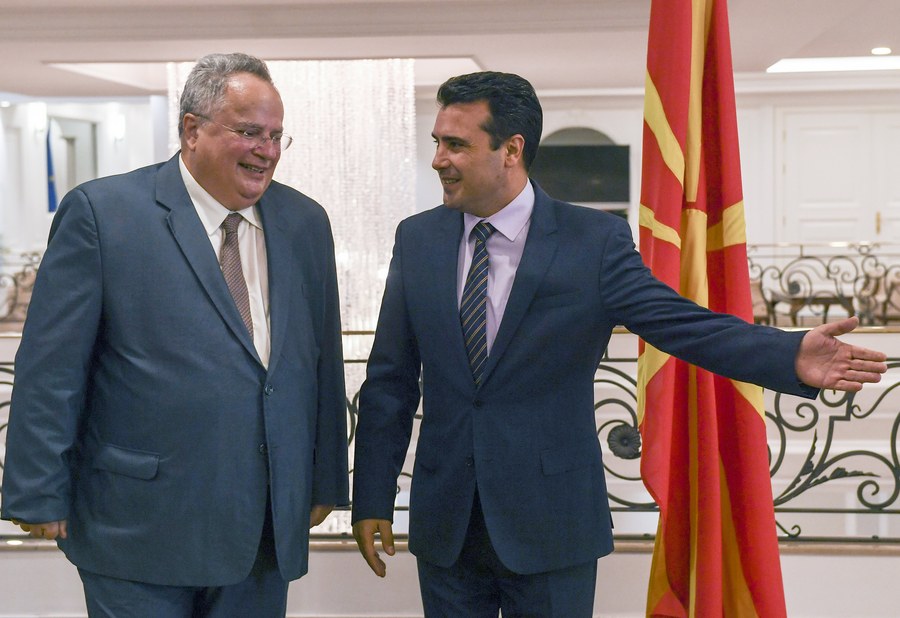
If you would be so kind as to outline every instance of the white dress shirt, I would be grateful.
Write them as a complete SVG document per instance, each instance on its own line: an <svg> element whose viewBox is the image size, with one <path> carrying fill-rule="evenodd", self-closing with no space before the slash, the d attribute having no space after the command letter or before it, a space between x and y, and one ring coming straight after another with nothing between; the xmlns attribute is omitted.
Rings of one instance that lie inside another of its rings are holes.
<svg viewBox="0 0 900 618"><path fill-rule="evenodd" d="M270 337L267 258L264 235L257 205L237 211L243 218L238 227L238 241L242 268L248 291L250 308L253 325L253 342L259 357L264 366L268 366L270 351ZM199 217L206 231L217 260L224 239L221 226L225 219L232 211L226 208L208 193L192 176L183 161L179 158L180 167L183 180Z"/></svg>
<svg viewBox="0 0 900 618"><path fill-rule="evenodd" d="M493 215L485 219L466 213L464 215L464 228L459 251L458 274L458 303L461 303L463 291L474 251L475 240L469 237L476 224L483 220L489 222L496 230L486 241L489 258L489 268L487 290L486 323L487 347L490 352L504 314L518 267L522 257L528 232L535 199L534 191L530 182L526 182L525 187L512 202Z"/></svg>

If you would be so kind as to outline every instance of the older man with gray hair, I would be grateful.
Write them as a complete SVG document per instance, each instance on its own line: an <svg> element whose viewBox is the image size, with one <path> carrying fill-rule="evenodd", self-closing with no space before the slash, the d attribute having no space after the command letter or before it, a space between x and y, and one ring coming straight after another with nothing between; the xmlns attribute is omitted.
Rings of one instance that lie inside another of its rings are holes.
<svg viewBox="0 0 900 618"><path fill-rule="evenodd" d="M80 572L90 616L285 616L288 582L307 573L309 528L321 522L335 505L348 504L347 439L338 296L331 229L325 211L310 198L271 179L282 153L292 143L283 126L284 107L264 62L243 54L216 54L201 58L188 77L181 100L180 152L168 162L80 185L65 196L54 219L16 360L0 514L37 538L55 539Z"/></svg>

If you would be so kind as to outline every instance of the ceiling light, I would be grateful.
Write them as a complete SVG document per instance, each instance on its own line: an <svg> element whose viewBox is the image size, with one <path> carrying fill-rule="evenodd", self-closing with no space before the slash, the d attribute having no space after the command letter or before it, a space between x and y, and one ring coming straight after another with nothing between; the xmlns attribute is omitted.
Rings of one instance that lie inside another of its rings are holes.
<svg viewBox="0 0 900 618"><path fill-rule="evenodd" d="M788 58L780 60L766 69L767 73L829 72L834 71L861 71L884 70L900 70L900 56L883 55L882 56L848 57L814 58Z"/></svg>
<svg viewBox="0 0 900 618"><path fill-rule="evenodd" d="M891 54L891 48L882 46L880 47L874 47L871 51L871 55L882 56Z"/></svg>
<svg viewBox="0 0 900 618"><path fill-rule="evenodd" d="M2 100L4 101L0 101L0 108L7 108L11 106L11 102L6 100Z"/></svg>

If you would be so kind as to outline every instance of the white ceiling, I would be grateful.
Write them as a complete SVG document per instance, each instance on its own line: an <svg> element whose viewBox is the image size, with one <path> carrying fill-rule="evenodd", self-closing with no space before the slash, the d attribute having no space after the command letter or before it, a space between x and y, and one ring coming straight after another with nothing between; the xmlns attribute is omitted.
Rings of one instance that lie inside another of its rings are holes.
<svg viewBox="0 0 900 618"><path fill-rule="evenodd" d="M408 57L427 59L470 58L482 69L516 72L528 78L539 92L610 91L642 88L643 82L650 0L264 0L257 4L226 0L154 1L122 0L0 0L0 91L35 97L119 97L162 93L158 64L169 61L190 61L212 51L243 51L268 59L322 59ZM734 69L739 74L760 74L781 57L864 56L876 45L891 46L900 55L900 2L896 0L729 0ZM53 66L62 63L129 63L118 67L121 81L98 78ZM438 64L437 76L419 78L425 87L446 77Z"/></svg>

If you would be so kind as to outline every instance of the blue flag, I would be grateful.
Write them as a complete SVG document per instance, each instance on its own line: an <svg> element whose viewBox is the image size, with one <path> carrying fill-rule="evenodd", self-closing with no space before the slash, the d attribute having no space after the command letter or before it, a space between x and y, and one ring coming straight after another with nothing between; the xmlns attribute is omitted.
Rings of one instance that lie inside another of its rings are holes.
<svg viewBox="0 0 900 618"><path fill-rule="evenodd" d="M49 212L55 212L58 204L54 171L51 149L50 136L50 127L48 122L46 141L47 174L48 180L48 208Z"/></svg>

